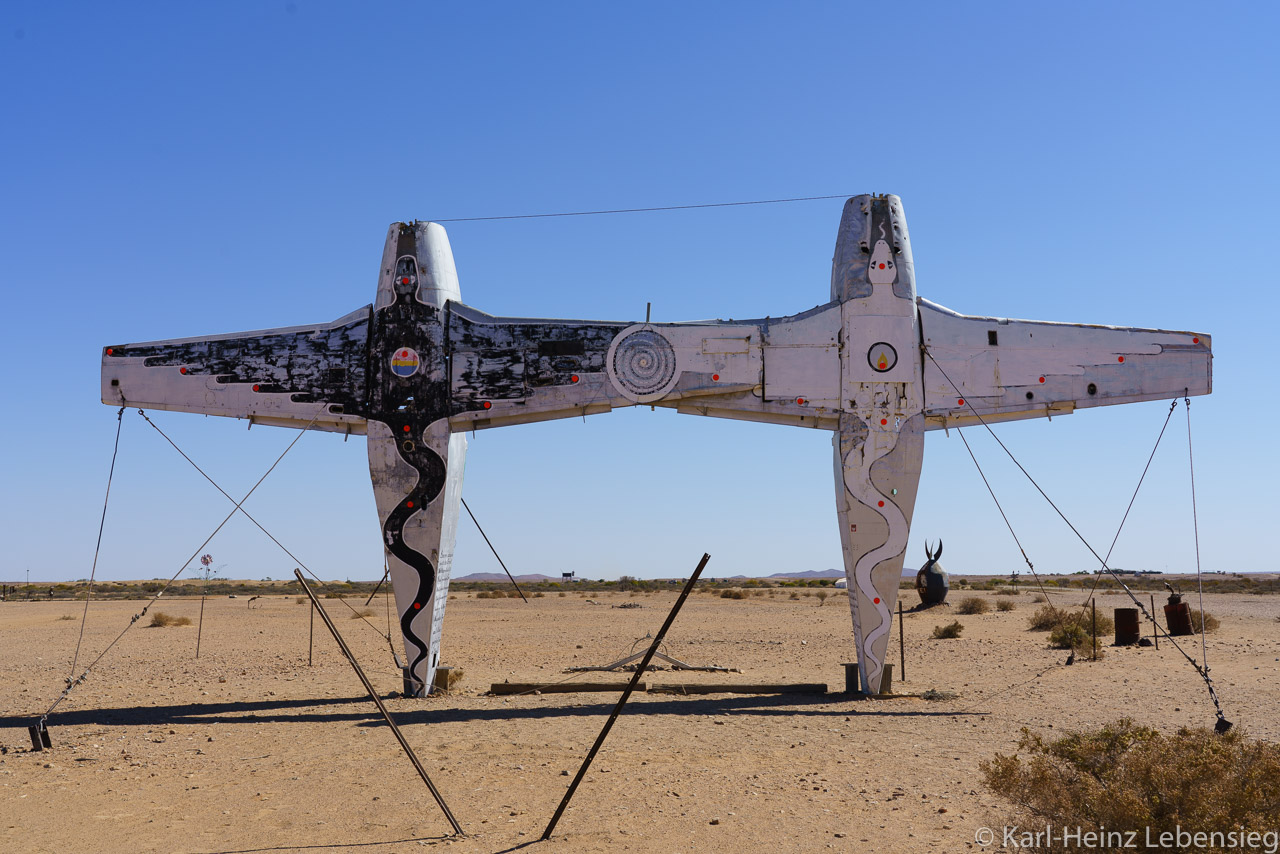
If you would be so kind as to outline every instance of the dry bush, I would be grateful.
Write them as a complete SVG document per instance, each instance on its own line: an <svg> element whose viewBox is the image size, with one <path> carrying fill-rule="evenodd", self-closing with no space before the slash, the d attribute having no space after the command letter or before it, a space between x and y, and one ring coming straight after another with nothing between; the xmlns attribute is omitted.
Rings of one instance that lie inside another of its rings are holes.
<svg viewBox="0 0 1280 854"><path fill-rule="evenodd" d="M1001 612L1008 612L1015 609L1015 603L1008 600L1001 600L996 603L997 610Z"/></svg>
<svg viewBox="0 0 1280 854"><path fill-rule="evenodd" d="M1033 596L1033 603L1046 603L1047 599L1044 594L1038 593Z"/></svg>
<svg viewBox="0 0 1280 854"><path fill-rule="evenodd" d="M353 611L349 619L360 619L374 616L374 610L367 608L359 610Z"/></svg>
<svg viewBox="0 0 1280 854"><path fill-rule="evenodd" d="M957 607L957 613L964 615L974 615L986 613L990 610L990 604L986 599L975 596L972 596L962 599Z"/></svg>
<svg viewBox="0 0 1280 854"><path fill-rule="evenodd" d="M825 590L820 590L815 594L819 601L820 606L824 603L826 598L829 596L829 592Z"/></svg>
<svg viewBox="0 0 1280 854"><path fill-rule="evenodd" d="M1147 840L1174 839L1177 831L1227 834L1242 829L1274 833L1276 810L1280 800L1280 745L1253 740L1236 728L1220 736L1210 728L1182 729L1170 737L1125 719L1092 732L1074 733L1050 742L1024 728L1017 749L1023 756L997 756L979 764L987 787L1013 804L1014 811L1002 819L1007 825L1031 828L1055 827L1120 833L1087 850L1095 852L1129 851L1125 841L1131 831L1141 846ZM1243 848L1222 837L1193 849L1208 852L1238 851ZM1053 843L1020 845L1022 851L1054 852L1067 850L1059 833ZM1158 850L1192 850L1186 843L1164 846Z"/></svg>
<svg viewBox="0 0 1280 854"><path fill-rule="evenodd" d="M153 614L150 627L162 627L191 625L192 621L189 617L183 616L175 617L158 611Z"/></svg>
<svg viewBox="0 0 1280 854"><path fill-rule="evenodd" d="M1211 633L1216 631L1220 626L1220 621L1211 614L1204 613L1203 620L1205 633ZM1195 609L1191 609L1190 614L1193 631L1197 633L1201 633L1201 611Z"/></svg>
<svg viewBox="0 0 1280 854"><path fill-rule="evenodd" d="M537 591L533 593L533 598L545 598L545 593L541 591Z"/></svg>
<svg viewBox="0 0 1280 854"><path fill-rule="evenodd" d="M1051 605L1045 605L1034 612L1029 619L1029 628L1033 631L1048 631L1058 625L1062 618L1062 612Z"/></svg>
<svg viewBox="0 0 1280 854"><path fill-rule="evenodd" d="M567 592L562 591L558 593L558 597L560 598L564 598L567 596Z"/></svg>
<svg viewBox="0 0 1280 854"><path fill-rule="evenodd" d="M1013 588L1001 588L995 592L997 596L1015 596L1019 594L1019 591Z"/></svg>
<svg viewBox="0 0 1280 854"><path fill-rule="evenodd" d="M295 599L295 604L303 604L308 601L307 597L303 596L296 596Z"/></svg>
<svg viewBox="0 0 1280 854"><path fill-rule="evenodd" d="M720 598L731 599L744 599L748 598L748 594L741 589L727 588L720 593Z"/></svg>
<svg viewBox="0 0 1280 854"><path fill-rule="evenodd" d="M789 600L798 600L800 597L798 592L792 591L789 596Z"/></svg>
<svg viewBox="0 0 1280 854"><path fill-rule="evenodd" d="M945 626L935 626L932 635L933 639L952 639L960 637L964 627L959 621L955 621Z"/></svg>
<svg viewBox="0 0 1280 854"><path fill-rule="evenodd" d="M73 621L77 619L77 617L73 615L63 615L58 617L58 621Z"/></svg>

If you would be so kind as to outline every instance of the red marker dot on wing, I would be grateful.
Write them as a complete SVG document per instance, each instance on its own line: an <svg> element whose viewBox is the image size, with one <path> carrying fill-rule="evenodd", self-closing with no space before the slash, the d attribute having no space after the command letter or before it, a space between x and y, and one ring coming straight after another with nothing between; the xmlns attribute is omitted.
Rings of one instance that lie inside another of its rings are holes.
<svg viewBox="0 0 1280 854"><path fill-rule="evenodd" d="M180 368L180 373L184 375L188 374L188 370L185 366Z"/></svg>
<svg viewBox="0 0 1280 854"><path fill-rule="evenodd" d="M490 409L492 405L490 401L484 401L482 405L485 410Z"/></svg>
<svg viewBox="0 0 1280 854"><path fill-rule="evenodd" d="M1193 343L1198 344L1200 341L1199 337L1193 337ZM108 350L108 354L110 354L111 350Z"/></svg>
<svg viewBox="0 0 1280 854"><path fill-rule="evenodd" d="M879 597L876 597L873 599L873 603L878 605L881 601Z"/></svg>
<svg viewBox="0 0 1280 854"><path fill-rule="evenodd" d="M253 392L258 392L260 391L260 387L258 384L254 384L252 387Z"/></svg>
<svg viewBox="0 0 1280 854"><path fill-rule="evenodd" d="M716 382L718 382L720 378L720 374L713 374L712 376L712 380Z"/></svg>
<svg viewBox="0 0 1280 854"><path fill-rule="evenodd" d="M113 349L108 347L106 351L107 355L112 355L113 353ZM1198 339L1196 339L1197 344L1198 343Z"/></svg>
<svg viewBox="0 0 1280 854"><path fill-rule="evenodd" d="M1119 362L1122 363L1126 360L1124 356L1119 356L1118 359Z"/></svg>
<svg viewBox="0 0 1280 854"><path fill-rule="evenodd" d="M1040 376L1042 377L1039 377L1039 383L1043 384L1046 381L1044 376Z"/></svg>
<svg viewBox="0 0 1280 854"><path fill-rule="evenodd" d="M803 397L800 397L796 399L796 403L800 405L804 405L806 401Z"/></svg>
<svg viewBox="0 0 1280 854"><path fill-rule="evenodd" d="M575 374L571 376L571 382L577 384L580 380L580 379L579 375Z"/></svg>
<svg viewBox="0 0 1280 854"><path fill-rule="evenodd" d="M963 398L959 398L961 399L958 399L958 405L962 406L965 405L965 401Z"/></svg>
<svg viewBox="0 0 1280 854"><path fill-rule="evenodd" d="M887 419L882 418L880 422L882 426L888 425L887 424Z"/></svg>
<svg viewBox="0 0 1280 854"><path fill-rule="evenodd" d="M885 503L883 500L879 500L881 501L878 501L878 507L884 507Z"/></svg>

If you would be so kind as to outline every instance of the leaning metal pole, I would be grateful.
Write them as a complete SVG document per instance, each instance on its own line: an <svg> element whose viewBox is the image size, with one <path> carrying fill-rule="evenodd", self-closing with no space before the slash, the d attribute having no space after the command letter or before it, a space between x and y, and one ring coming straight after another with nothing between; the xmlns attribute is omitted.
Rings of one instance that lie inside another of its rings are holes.
<svg viewBox="0 0 1280 854"><path fill-rule="evenodd" d="M300 570L295 569L295 574L314 607L333 635L343 653L354 669L385 720L438 804L457 835L465 835L443 798L432 782L420 761L396 724L334 624L309 587Z"/></svg>
<svg viewBox="0 0 1280 854"><path fill-rule="evenodd" d="M663 640L665 635L709 560L710 556L705 553L689 579L661 628L653 640L646 655L637 667L631 680L604 726L555 812L541 838L543 840L549 839L554 829L588 770L590 765L637 684L642 677Z"/></svg>

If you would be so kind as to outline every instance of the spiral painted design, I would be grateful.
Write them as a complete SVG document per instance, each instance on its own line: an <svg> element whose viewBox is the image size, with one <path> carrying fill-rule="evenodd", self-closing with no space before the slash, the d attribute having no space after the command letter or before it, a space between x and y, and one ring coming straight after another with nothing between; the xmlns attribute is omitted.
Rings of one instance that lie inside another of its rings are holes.
<svg viewBox="0 0 1280 854"><path fill-rule="evenodd" d="M617 343L612 356L611 368L614 379L623 390L637 396L653 395L667 390L675 375L677 358L674 349L667 339L654 330L638 330L627 335Z"/></svg>

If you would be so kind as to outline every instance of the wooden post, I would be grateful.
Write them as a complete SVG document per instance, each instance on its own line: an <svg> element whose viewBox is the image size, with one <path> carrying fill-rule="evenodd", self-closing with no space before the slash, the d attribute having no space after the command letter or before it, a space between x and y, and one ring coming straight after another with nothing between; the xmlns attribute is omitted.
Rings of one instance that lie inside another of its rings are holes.
<svg viewBox="0 0 1280 854"><path fill-rule="evenodd" d="M308 655L308 666L312 666L313 647L314 639L314 628L315 606L314 601L310 610L309 642Z"/></svg>
<svg viewBox="0 0 1280 854"><path fill-rule="evenodd" d="M1151 617L1153 624L1153 636L1155 644L1155 649L1158 650L1158 624L1156 621L1156 613L1154 601L1154 594L1151 594L1150 600L1151 602Z"/></svg>
<svg viewBox="0 0 1280 854"><path fill-rule="evenodd" d="M900 598L898 604L899 627L900 643L900 663L899 680L905 682L905 645L904 632L903 609Z"/></svg>
<svg viewBox="0 0 1280 854"><path fill-rule="evenodd" d="M1096 600L1091 599L1092 621L1092 639L1093 649L1092 660L1097 662L1097 632L1096 609Z"/></svg>

